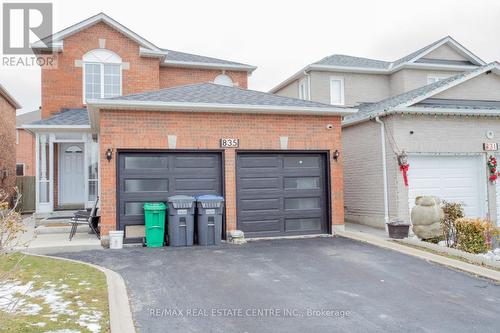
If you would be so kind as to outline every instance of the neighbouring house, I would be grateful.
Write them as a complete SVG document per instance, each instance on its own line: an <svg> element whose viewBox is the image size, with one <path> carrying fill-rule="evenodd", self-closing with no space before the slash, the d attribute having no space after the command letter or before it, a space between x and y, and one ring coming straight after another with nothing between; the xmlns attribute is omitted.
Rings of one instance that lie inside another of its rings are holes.
<svg viewBox="0 0 500 333"><path fill-rule="evenodd" d="M35 176L35 137L32 132L25 129L22 127L25 125L41 119L41 108L32 111L21 113L16 116L16 176Z"/></svg>
<svg viewBox="0 0 500 333"><path fill-rule="evenodd" d="M346 220L379 227L394 219L410 220L410 211L417 196L434 195L444 200L463 202L467 215L488 218L498 222L500 214L500 186L489 180L491 174L487 164L489 156L496 156L500 134L500 74L498 62L487 64L452 38L446 37L395 61L391 62L341 55L332 55L308 66L272 90L273 93L341 106L351 106L359 108L358 114L344 117L342 128ZM406 186L398 157L404 160L406 155L408 162L408 186Z"/></svg>
<svg viewBox="0 0 500 333"><path fill-rule="evenodd" d="M16 110L21 108L20 104L8 92L0 83L0 189L4 190L7 194L13 195L16 184Z"/></svg>
<svg viewBox="0 0 500 333"><path fill-rule="evenodd" d="M251 237L330 233L343 226L343 166L335 160L335 151L341 151L341 116L354 113L355 109L285 97L246 89L248 76L255 70L254 66L159 48L104 14L99 14L72 26L36 44L39 52L57 52L57 66L42 69L42 119L24 126L35 134L36 146L37 213L41 214L64 208L90 206L99 194L100 200L101 232L105 237L110 230L125 230L125 242L139 242L144 234L143 203L148 202L166 201L167 197L178 194L217 194L225 197L224 231L239 229Z"/></svg>

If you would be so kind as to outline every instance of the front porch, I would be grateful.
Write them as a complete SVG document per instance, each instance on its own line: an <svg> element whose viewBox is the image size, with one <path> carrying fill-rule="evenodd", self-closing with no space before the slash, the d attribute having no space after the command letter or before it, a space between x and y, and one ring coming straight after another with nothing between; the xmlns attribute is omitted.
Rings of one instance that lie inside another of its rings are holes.
<svg viewBox="0 0 500 333"><path fill-rule="evenodd" d="M36 194L36 217L49 218L54 211L74 210L92 207L99 193L99 150L98 135L91 132L86 108L65 110L50 117L25 126L25 128L33 132L35 136Z"/></svg>

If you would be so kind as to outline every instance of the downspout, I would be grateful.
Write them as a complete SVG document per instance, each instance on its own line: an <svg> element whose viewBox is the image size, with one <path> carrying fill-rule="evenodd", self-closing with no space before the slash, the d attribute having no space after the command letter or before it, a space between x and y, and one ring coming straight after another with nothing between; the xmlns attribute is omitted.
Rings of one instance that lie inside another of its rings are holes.
<svg viewBox="0 0 500 333"><path fill-rule="evenodd" d="M307 72L307 70L304 70L304 75L306 76L307 80L307 93L308 99L306 100L312 100L311 95L311 82L310 73Z"/></svg>
<svg viewBox="0 0 500 333"><path fill-rule="evenodd" d="M382 122L378 116L374 119L380 126L381 139L382 151L383 173L384 193L384 210L385 228L387 231L389 220L389 204L388 191L387 168L387 163L386 159L387 157L386 153L385 134L385 125L383 121Z"/></svg>

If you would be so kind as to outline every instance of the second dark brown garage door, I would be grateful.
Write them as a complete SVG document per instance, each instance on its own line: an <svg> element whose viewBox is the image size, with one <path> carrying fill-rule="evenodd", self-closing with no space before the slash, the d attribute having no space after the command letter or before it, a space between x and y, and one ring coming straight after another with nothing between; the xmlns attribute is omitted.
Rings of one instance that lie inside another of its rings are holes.
<svg viewBox="0 0 500 333"><path fill-rule="evenodd" d="M237 209L238 229L244 231L246 237L263 237L323 233L328 231L327 224L327 192L326 163L324 154L266 153L237 153Z"/></svg>

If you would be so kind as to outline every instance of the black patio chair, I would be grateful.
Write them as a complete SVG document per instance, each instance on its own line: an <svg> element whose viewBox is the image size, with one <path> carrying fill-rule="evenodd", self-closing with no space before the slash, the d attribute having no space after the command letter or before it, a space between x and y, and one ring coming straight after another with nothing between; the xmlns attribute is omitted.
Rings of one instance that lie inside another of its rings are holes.
<svg viewBox="0 0 500 333"><path fill-rule="evenodd" d="M76 212L70 220L71 229L70 231L69 240L71 241L76 233L78 225L88 225L93 233L95 234L98 239L100 239L99 222L100 216L97 216L97 208L99 197L97 197L91 210L84 210Z"/></svg>

